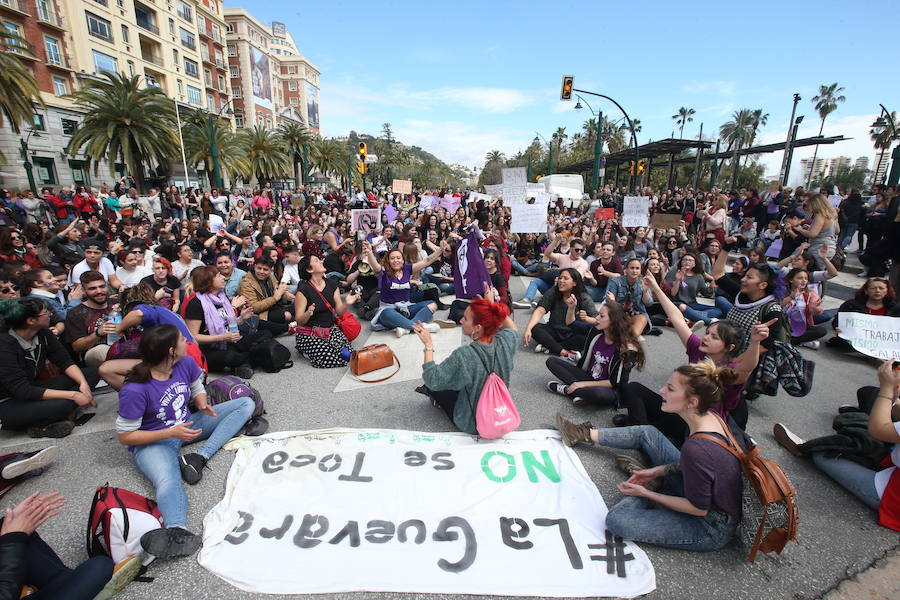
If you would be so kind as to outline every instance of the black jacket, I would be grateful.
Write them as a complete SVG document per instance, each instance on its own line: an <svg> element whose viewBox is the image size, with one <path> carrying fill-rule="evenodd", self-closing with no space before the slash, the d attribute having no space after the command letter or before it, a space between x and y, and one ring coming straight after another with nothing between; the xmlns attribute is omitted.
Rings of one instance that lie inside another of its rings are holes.
<svg viewBox="0 0 900 600"><path fill-rule="evenodd" d="M74 363L71 357L62 344L49 330L44 329L38 332L37 337L41 343L35 362L30 359L14 337L7 332L0 333L0 398L12 398L19 401L34 401L42 399L45 388L33 385L49 360L62 372Z"/></svg>
<svg viewBox="0 0 900 600"><path fill-rule="evenodd" d="M636 361L636 352L630 350L624 353L618 352L614 354L610 362L608 371L609 379L613 389L616 390L628 383L630 372ZM582 356L577 364L578 368L586 371L594 345L601 332L596 327L592 327L588 335L582 352Z"/></svg>
<svg viewBox="0 0 900 600"><path fill-rule="evenodd" d="M15 600L19 598L22 588L25 583L26 566L25 561L26 548L29 541L29 535L23 532L13 532L0 536L0 600Z"/></svg>
<svg viewBox="0 0 900 600"><path fill-rule="evenodd" d="M838 315L842 312L854 312L868 314L865 300L862 301L852 298L842 303L834 317L832 323L832 327L838 327ZM885 316L889 316L896 317L900 316L900 303L885 298L884 303L886 309Z"/></svg>

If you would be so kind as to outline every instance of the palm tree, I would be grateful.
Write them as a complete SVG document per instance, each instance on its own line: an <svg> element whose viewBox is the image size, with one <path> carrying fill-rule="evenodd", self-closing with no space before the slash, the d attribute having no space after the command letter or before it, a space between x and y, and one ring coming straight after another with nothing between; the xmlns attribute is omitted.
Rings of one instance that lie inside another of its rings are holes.
<svg viewBox="0 0 900 600"><path fill-rule="evenodd" d="M37 83L30 68L26 68L20 56L33 57L26 40L3 27L0 30L0 127L7 121L13 132L18 133L20 123L34 123L34 103L44 106Z"/></svg>
<svg viewBox="0 0 900 600"><path fill-rule="evenodd" d="M178 151L175 104L160 88L152 85L140 86L140 76L131 76L103 71L98 80L85 80L80 89L69 96L86 115L67 146L67 153L73 156L83 149L88 163L94 162L95 173L101 160L107 160L111 175L115 176L115 162L121 157L134 179L139 190L143 189L145 163L154 164L167 164Z"/></svg>
<svg viewBox="0 0 900 600"><path fill-rule="evenodd" d="M697 112L692 108L680 107L676 115L672 115L672 119L676 121L676 125L680 126L680 130L679 137L683 139L683 133L686 123L694 121L692 116Z"/></svg>
<svg viewBox="0 0 900 600"><path fill-rule="evenodd" d="M291 163L290 151L284 141L276 134L259 125L255 125L252 129L246 129L243 134L245 139L250 172L257 180L261 186L275 178L283 176L290 171Z"/></svg>
<svg viewBox="0 0 900 600"><path fill-rule="evenodd" d="M312 145L311 154L311 162L323 174L327 176L331 175L342 179L347 173L353 158L345 145L335 140L319 140Z"/></svg>
<svg viewBox="0 0 900 600"><path fill-rule="evenodd" d="M584 138L589 149L593 149L596 140L597 128L597 121L595 118L591 118L583 123L582 129L584 133Z"/></svg>
<svg viewBox="0 0 900 600"><path fill-rule="evenodd" d="M563 141L569 137L565 131L566 127L558 127L556 131L552 135L552 140L557 141L558 151L561 151Z"/></svg>
<svg viewBox="0 0 900 600"><path fill-rule="evenodd" d="M187 162L195 168L202 160L207 167L207 174L211 186L215 185L211 147L214 138L218 149L218 158L221 170L232 180L250 171L245 136L231 131L228 123L222 120L215 120L214 130L210 128L208 121L208 115L201 110L197 110L184 121L182 131Z"/></svg>
<svg viewBox="0 0 900 600"><path fill-rule="evenodd" d="M886 122L883 126L874 127L870 128L870 138L873 142L876 150L881 150L879 157L874 170L874 175L877 175L877 172L884 159L884 153L889 149L893 142L893 132L889 123ZM894 123L898 123L897 111L891 111L890 116ZM884 175L887 175L887 169L884 169ZM874 183L884 183L875 181Z"/></svg>
<svg viewBox="0 0 900 600"><path fill-rule="evenodd" d="M753 146L759 129L767 124L769 113L763 113L762 109L756 109L751 112L751 130L747 145L749 147ZM750 160L750 155L747 155L745 162L745 166Z"/></svg>
<svg viewBox="0 0 900 600"><path fill-rule="evenodd" d="M501 162L505 160L505 155L501 151L497 150L492 150L487 153L485 157L485 162L486 164L497 161Z"/></svg>
<svg viewBox="0 0 900 600"><path fill-rule="evenodd" d="M828 115L836 110L838 104L846 101L845 95L837 95L845 89L842 87L838 87L838 83L836 82L830 85L820 85L819 90L819 94L810 99L813 102L821 120L819 135L821 138L824 127L824 122ZM816 144L807 182L808 187L813 174L817 156L818 144Z"/></svg>
<svg viewBox="0 0 900 600"><path fill-rule="evenodd" d="M293 167L295 184L295 188L299 188L301 184L305 181L308 175L305 171L306 167L308 148L314 137L304 125L295 121L281 122L278 130L278 134L288 149Z"/></svg>
<svg viewBox="0 0 900 600"><path fill-rule="evenodd" d="M735 187L737 179L739 160L738 162L739 153L745 141L750 139L753 124L752 111L746 109L742 109L733 113L732 120L727 122L720 127L720 136L724 139L729 142L729 148L734 148L731 164L732 168L732 180L731 185L732 189Z"/></svg>

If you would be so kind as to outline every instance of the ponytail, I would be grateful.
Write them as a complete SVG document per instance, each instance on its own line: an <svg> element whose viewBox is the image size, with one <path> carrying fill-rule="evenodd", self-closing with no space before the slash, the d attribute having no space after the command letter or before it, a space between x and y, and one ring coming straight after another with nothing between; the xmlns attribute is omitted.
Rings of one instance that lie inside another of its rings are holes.
<svg viewBox="0 0 900 600"><path fill-rule="evenodd" d="M708 358L698 363L680 366L674 370L681 376L688 395L695 396L698 400L697 412L704 415L711 408L721 403L725 387L733 384L737 381L739 376L736 370L726 366L720 367Z"/></svg>
<svg viewBox="0 0 900 600"><path fill-rule="evenodd" d="M125 378L125 382L146 383L150 378L150 369L161 364L169 358L171 350L177 347L181 334L176 326L169 324L164 324L144 331L140 340L139 349L142 356L141 362L134 366Z"/></svg>

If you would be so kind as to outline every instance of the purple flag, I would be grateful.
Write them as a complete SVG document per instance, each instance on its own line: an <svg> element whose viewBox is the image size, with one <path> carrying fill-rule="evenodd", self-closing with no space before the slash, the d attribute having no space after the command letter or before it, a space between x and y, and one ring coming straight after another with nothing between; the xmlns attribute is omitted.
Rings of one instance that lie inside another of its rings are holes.
<svg viewBox="0 0 900 600"><path fill-rule="evenodd" d="M486 268L477 237L474 230L458 245L454 255L455 267L453 271L455 294L457 298L468 299L484 293L484 283L486 282L490 285L491 280Z"/></svg>
<svg viewBox="0 0 900 600"><path fill-rule="evenodd" d="M439 203L440 207L446 209L448 213L452 213L456 211L461 205L461 198L449 195L445 195L440 199Z"/></svg>

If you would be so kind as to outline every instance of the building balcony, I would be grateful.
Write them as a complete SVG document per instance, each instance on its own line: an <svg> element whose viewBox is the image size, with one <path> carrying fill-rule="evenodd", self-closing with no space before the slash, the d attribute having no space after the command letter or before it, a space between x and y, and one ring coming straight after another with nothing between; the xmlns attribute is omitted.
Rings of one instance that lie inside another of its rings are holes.
<svg viewBox="0 0 900 600"><path fill-rule="evenodd" d="M221 33L217 31L213 31L213 35L212 38L215 44L222 46L224 45L224 39Z"/></svg>
<svg viewBox="0 0 900 600"><path fill-rule="evenodd" d="M162 58L149 53L142 53L142 60L153 64L161 67L165 66Z"/></svg>
<svg viewBox="0 0 900 600"><path fill-rule="evenodd" d="M214 60L210 57L209 53L205 50L205 46L201 46L201 53L200 51L202 61L205 63L211 64L211 65L215 64Z"/></svg>
<svg viewBox="0 0 900 600"><path fill-rule="evenodd" d="M206 28L202 25L198 24L198 32L201 38L212 39L212 31Z"/></svg>
<svg viewBox="0 0 900 600"><path fill-rule="evenodd" d="M227 65L224 59L222 58L216 58L215 61L215 65L220 69L225 70L227 69Z"/></svg>
<svg viewBox="0 0 900 600"><path fill-rule="evenodd" d="M137 26L153 33L156 35L160 35L160 31L157 26L147 21L138 19L136 21Z"/></svg>
<svg viewBox="0 0 900 600"><path fill-rule="evenodd" d="M22 15L30 16L29 8L24 0L0 0L0 9Z"/></svg>
<svg viewBox="0 0 900 600"><path fill-rule="evenodd" d="M71 71L75 70L70 66L70 63L68 57L63 55L55 57L48 56L45 63L48 68L50 68L67 71Z"/></svg>
<svg viewBox="0 0 900 600"><path fill-rule="evenodd" d="M47 13L39 8L36 19L38 23L60 31L65 31L66 29L65 22L63 18L55 14Z"/></svg>

